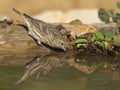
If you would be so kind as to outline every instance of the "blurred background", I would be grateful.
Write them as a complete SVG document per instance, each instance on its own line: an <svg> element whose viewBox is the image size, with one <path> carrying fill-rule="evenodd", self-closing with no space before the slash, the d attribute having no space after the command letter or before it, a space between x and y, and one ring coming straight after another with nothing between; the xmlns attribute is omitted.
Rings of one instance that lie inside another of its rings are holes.
<svg viewBox="0 0 120 90"><path fill-rule="evenodd" d="M59 11L63 13L63 12L67 12L71 10L77 10L75 9L79 10L78 9L80 10L85 9L89 10L90 9L94 10L93 9L103 8L108 9L117 9L116 7L116 3L119 1L120 1L120 0L4 0L0 0L0 14L5 14L6 16L6 14L15 18L19 18L13 11L12 13L12 9L13 7L21 11L26 13L31 16L35 16L37 18L39 17L35 15L39 15L39 14L44 12L47 11ZM89 12L88 14L90 14Z"/></svg>

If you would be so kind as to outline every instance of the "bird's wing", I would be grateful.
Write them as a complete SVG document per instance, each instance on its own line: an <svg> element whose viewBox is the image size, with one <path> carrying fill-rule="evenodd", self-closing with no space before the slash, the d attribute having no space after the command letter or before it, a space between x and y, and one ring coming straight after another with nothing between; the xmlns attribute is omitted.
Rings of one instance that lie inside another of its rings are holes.
<svg viewBox="0 0 120 90"><path fill-rule="evenodd" d="M12 10L22 17L26 23L28 27L31 27L31 24L33 27L33 25L37 27L39 27L39 26L35 21L37 20L35 20L31 17L28 15L24 13L22 13L16 9L14 7Z"/></svg>

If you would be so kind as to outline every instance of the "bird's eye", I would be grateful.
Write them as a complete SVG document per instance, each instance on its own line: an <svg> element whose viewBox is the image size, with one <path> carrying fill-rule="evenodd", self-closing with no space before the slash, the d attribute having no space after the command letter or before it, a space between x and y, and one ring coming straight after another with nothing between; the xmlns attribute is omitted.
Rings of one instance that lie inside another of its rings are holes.
<svg viewBox="0 0 120 90"><path fill-rule="evenodd" d="M61 45L64 45L64 43L61 39L60 42L61 40Z"/></svg>

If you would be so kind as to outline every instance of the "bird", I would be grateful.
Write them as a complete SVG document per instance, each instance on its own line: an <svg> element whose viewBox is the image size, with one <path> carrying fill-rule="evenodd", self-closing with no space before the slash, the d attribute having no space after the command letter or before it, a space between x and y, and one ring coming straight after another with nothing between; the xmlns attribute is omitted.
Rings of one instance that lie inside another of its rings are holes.
<svg viewBox="0 0 120 90"><path fill-rule="evenodd" d="M66 51L68 47L68 43L67 42L62 36L59 31L59 30L56 29L55 25L51 24L53 23L49 23L36 19L35 19L24 13L22 13L16 9L14 7L12 10L22 17L26 24L28 29L27 31L30 36L36 40L39 45L45 47L43 46L47 46L58 49L63 49L61 50Z"/></svg>

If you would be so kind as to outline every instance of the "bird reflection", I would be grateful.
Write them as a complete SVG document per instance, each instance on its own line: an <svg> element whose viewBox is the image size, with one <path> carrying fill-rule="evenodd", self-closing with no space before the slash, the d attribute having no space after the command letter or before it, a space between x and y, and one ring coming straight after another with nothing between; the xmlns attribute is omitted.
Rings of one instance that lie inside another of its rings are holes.
<svg viewBox="0 0 120 90"><path fill-rule="evenodd" d="M67 58L68 56L64 54L66 53L58 53L60 54L56 53L49 53L51 54L47 54L39 57L36 57L30 62L26 65L26 70L24 74L20 80L15 83L15 85L16 85L27 80L31 78L36 78L36 80L39 76L43 76L49 74L53 72L58 68L67 64L67 60L65 60L69 58Z"/></svg>
<svg viewBox="0 0 120 90"><path fill-rule="evenodd" d="M102 66L103 68L102 72L104 71L105 73L111 71L111 70L113 71L113 66L115 67L116 65L116 68L114 68L114 72L109 72L112 74L114 80L115 79L120 80L120 75L118 71L117 70L119 69L118 65L119 67L119 62L118 58L112 57L114 58L110 57L102 57L94 56L94 57L89 55L89 56L84 55L76 54L72 52L61 53L51 52L53 53L48 53L48 54L36 57L30 62L26 65L26 70L20 80L19 80L14 84L16 85L23 82L28 80L29 79L34 78L32 79L37 79L38 77L47 75L55 71L59 68L63 66L73 67L82 72L87 73L85 74L90 74L94 72L97 68ZM111 59L112 61L110 64ZM109 63L108 61L109 59Z"/></svg>

